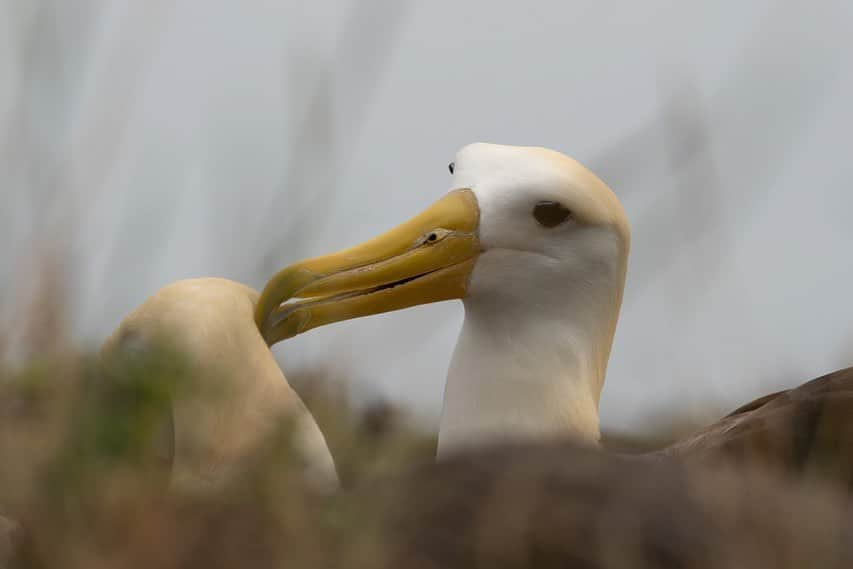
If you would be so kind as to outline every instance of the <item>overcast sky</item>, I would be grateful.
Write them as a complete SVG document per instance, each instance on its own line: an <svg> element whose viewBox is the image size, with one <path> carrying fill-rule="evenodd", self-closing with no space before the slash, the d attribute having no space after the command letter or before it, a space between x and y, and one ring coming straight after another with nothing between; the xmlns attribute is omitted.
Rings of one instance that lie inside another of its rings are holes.
<svg viewBox="0 0 853 569"><path fill-rule="evenodd" d="M299 259L355 244L410 217L450 188L446 166L460 146L474 141L549 146L591 166L620 196L633 226L633 241L626 295L602 402L604 428L635 429L676 406L735 405L853 363L853 255L851 130L853 126L853 4L844 0L808 3L772 1L664 2L339 1L85 0L0 1L0 125L3 143L0 278L9 314L10 292L34 236L60 239L67 248L74 334L89 346L96 346L131 308L170 281L193 276L224 276L260 288L276 269ZM434 424L439 410L447 365L463 315L457 301L317 329L275 348L286 370L334 361L360 390L405 403Z"/></svg>

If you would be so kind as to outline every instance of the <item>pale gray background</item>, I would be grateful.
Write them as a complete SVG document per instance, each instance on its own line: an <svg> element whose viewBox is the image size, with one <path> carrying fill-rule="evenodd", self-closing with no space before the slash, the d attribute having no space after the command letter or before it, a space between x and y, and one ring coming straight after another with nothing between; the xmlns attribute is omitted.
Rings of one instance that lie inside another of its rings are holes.
<svg viewBox="0 0 853 569"><path fill-rule="evenodd" d="M29 285L33 251L47 243L65 263L72 332L87 346L96 346L132 307L170 281L191 276L226 276L259 288L276 269L297 259L352 245L411 216L449 189L446 167L458 147L473 141L544 145L566 152L595 169L622 198L634 229L628 288L601 408L605 428L637 429L680 405L699 410L710 403L730 407L762 393L853 363L853 258L851 120L853 93L853 4L848 1L588 2L406 1L0 0L0 130L2 149L0 316L11 323ZM447 303L323 328L276 347L286 371L326 362L341 370L358 391L405 403L433 426L440 406L446 367L463 314L460 303Z"/></svg>

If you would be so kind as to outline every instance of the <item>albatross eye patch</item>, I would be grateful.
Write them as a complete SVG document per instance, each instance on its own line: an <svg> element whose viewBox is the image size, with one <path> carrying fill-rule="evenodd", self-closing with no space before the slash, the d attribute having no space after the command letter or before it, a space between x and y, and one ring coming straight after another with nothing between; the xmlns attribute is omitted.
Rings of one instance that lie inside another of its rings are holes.
<svg viewBox="0 0 853 569"><path fill-rule="evenodd" d="M532 213L537 222L544 227L551 228L556 226L562 223L571 215L571 211L558 202L552 201L540 201L534 207Z"/></svg>

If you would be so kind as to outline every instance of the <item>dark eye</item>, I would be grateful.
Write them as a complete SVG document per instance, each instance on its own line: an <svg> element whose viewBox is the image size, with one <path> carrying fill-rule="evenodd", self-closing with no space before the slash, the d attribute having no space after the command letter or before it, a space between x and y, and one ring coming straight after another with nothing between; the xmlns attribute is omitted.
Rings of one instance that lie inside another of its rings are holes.
<svg viewBox="0 0 853 569"><path fill-rule="evenodd" d="M545 227L552 228L564 222L571 214L570 210L558 202L550 201L540 201L534 206L532 214L538 223Z"/></svg>
<svg viewBox="0 0 853 569"><path fill-rule="evenodd" d="M451 174L453 174L455 169L455 164L456 163L452 162L448 164L448 168Z"/></svg>

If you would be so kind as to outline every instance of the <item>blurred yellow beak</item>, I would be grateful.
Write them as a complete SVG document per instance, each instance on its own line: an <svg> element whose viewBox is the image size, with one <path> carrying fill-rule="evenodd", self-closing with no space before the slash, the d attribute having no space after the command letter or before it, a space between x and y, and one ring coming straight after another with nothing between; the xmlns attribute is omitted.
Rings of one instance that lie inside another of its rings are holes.
<svg viewBox="0 0 853 569"><path fill-rule="evenodd" d="M477 233L479 221L479 211L476 198L471 190L464 189L451 192L411 220L367 242L336 253L299 262L280 271L268 282L259 299L255 312L256 324L269 345L329 323L401 309L422 304L464 297L473 265L480 250Z"/></svg>

